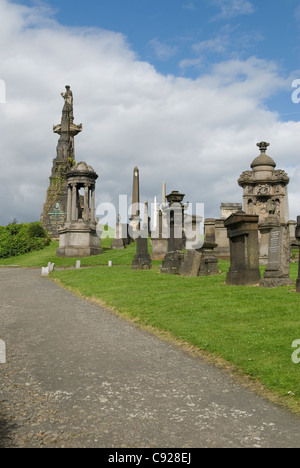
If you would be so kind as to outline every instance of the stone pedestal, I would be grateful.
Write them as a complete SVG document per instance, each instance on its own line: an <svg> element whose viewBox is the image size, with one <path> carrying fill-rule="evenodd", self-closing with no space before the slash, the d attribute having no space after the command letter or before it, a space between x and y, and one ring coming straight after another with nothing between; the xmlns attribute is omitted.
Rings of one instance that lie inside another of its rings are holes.
<svg viewBox="0 0 300 468"><path fill-rule="evenodd" d="M258 223L259 217L254 215L247 215L243 212L238 212L230 216L224 223L227 230L230 243L230 259L231 265L226 280L226 284L231 285L250 285L259 284L261 278L260 274L259 265L258 229Z"/></svg>
<svg viewBox="0 0 300 468"><path fill-rule="evenodd" d="M170 236L168 242L168 252L162 262L161 273L172 274L179 274L181 266L183 261L184 255L182 252L183 247L185 243L185 239L183 231L183 217L184 207L182 203L184 196L177 191L174 191L166 197L170 206L165 209L168 214L169 218Z"/></svg>
<svg viewBox="0 0 300 468"><path fill-rule="evenodd" d="M77 222L66 224L59 232L59 247L57 250L57 257L86 257L94 255L98 255L102 253L102 250L100 246L100 240L96 231L96 225L87 223L81 220Z"/></svg>
<svg viewBox="0 0 300 468"><path fill-rule="evenodd" d="M274 287L294 284L293 283L289 276L290 272L291 249L290 244L288 225L280 223L280 222L276 216L270 215L265 222L260 224L259 228L262 234L269 233L268 260L268 265L265 271L264 277L259 284L263 287Z"/></svg>
<svg viewBox="0 0 300 468"><path fill-rule="evenodd" d="M214 250L217 246L218 245L213 242L211 242L205 241L203 246L199 251L202 255L198 276L213 276L219 274L218 262L218 258L214 255Z"/></svg>

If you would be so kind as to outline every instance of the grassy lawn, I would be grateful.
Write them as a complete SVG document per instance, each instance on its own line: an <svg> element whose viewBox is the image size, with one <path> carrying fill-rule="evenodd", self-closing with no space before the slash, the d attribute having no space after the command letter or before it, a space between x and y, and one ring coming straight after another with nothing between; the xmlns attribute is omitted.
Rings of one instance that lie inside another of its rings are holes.
<svg viewBox="0 0 300 468"><path fill-rule="evenodd" d="M167 332L180 341L187 343L211 356L232 364L237 371L248 376L248 380L261 383L267 391L274 395L275 400L285 404L300 415L300 364L293 364L291 357L294 350L291 343L300 337L300 295L295 292L295 287L291 286L272 289L265 289L257 287L237 287L224 285L230 262L220 261L219 266L223 274L209 278L191 278L160 274L159 262L155 262L152 271L133 271L130 267L135 251L135 244L123 251L112 251L107 244L103 254L99 256L81 260L84 266L107 265L108 260L112 260L116 268L84 268L80 270L53 271L51 277L66 287L87 298L98 300L125 317L133 320L140 325L152 327ZM12 259L5 264L15 264L21 266L46 266L49 260L61 267L74 266L76 259L55 259L55 245L53 244L45 250ZM291 264L291 277L295 280L297 276L298 263Z"/></svg>

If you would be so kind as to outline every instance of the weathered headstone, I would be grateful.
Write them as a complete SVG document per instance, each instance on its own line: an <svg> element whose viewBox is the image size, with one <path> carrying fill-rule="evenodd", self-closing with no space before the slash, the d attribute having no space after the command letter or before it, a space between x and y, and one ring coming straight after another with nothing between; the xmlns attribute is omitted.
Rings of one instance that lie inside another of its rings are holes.
<svg viewBox="0 0 300 468"><path fill-rule="evenodd" d="M42 276L44 277L49 275L49 272L48 267L42 267Z"/></svg>
<svg viewBox="0 0 300 468"><path fill-rule="evenodd" d="M202 257L202 253L197 251L198 250L187 250L182 263L180 266L179 272L181 276L186 276L197 277L199 274L200 266Z"/></svg>
<svg viewBox="0 0 300 468"><path fill-rule="evenodd" d="M48 271L50 274L53 270L54 271L55 264L50 262L48 264Z"/></svg>
<svg viewBox="0 0 300 468"><path fill-rule="evenodd" d="M132 269L137 270L148 270L152 268L152 264L148 249L148 216L146 216L143 225L143 229L139 231L139 235L136 239L136 254L133 260L132 265ZM135 219L137 222L137 226L141 226L140 219L136 217Z"/></svg>
<svg viewBox="0 0 300 468"><path fill-rule="evenodd" d="M268 259L268 265L265 271L264 277L259 284L263 287L274 287L294 284L290 277L290 267L291 251L289 234L289 230L287 225L280 222L278 218L272 213L265 221L266 222L260 224L259 229L264 234L269 234Z"/></svg>
<svg viewBox="0 0 300 468"><path fill-rule="evenodd" d="M214 249L216 248L217 244L205 240L204 244L202 248L198 250L202 255L199 271L198 276L212 276L220 274L220 272L218 266L218 259L214 253Z"/></svg>
<svg viewBox="0 0 300 468"><path fill-rule="evenodd" d="M259 217L255 215L247 215L241 211L230 216L224 223L227 229L228 236L230 243L230 268L225 282L229 285L251 285L258 284L261 278L260 274L259 265L258 228L258 223Z"/></svg>

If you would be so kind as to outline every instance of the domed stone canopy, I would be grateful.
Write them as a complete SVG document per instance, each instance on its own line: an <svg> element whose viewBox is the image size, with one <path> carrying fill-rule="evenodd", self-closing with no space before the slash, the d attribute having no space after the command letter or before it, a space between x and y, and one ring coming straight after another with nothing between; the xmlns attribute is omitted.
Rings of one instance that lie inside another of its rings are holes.
<svg viewBox="0 0 300 468"><path fill-rule="evenodd" d="M261 143L257 143L257 145L260 149L261 150L261 154L256 158L254 160L251 165L252 170L253 169L259 167L270 166L274 168L276 167L276 164L273 159L266 154L267 147L271 145L270 144L265 142L259 142Z"/></svg>

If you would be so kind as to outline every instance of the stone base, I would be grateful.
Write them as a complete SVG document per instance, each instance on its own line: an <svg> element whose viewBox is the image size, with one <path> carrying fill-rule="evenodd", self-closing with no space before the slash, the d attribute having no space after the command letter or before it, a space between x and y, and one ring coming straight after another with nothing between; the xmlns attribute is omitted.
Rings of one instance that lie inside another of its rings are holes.
<svg viewBox="0 0 300 468"><path fill-rule="evenodd" d="M124 240L122 239L114 239L112 245L112 249L120 250L125 249Z"/></svg>
<svg viewBox="0 0 300 468"><path fill-rule="evenodd" d="M151 259L149 254L137 254L134 258L133 262L132 263L132 269L135 270L150 270L152 267Z"/></svg>
<svg viewBox="0 0 300 468"><path fill-rule="evenodd" d="M205 276L212 276L220 274L220 272L218 266L218 259L215 255L211 254L204 253L202 257L198 276L202 277Z"/></svg>
<svg viewBox="0 0 300 468"><path fill-rule="evenodd" d="M167 274L171 274L175 275L179 274L182 263L184 258L184 254L180 251L175 251L171 252L168 252L165 257L162 263L161 269L161 273Z"/></svg>
<svg viewBox="0 0 300 468"><path fill-rule="evenodd" d="M229 271L227 275L226 282L227 285L248 286L246 285L259 285L261 280L261 277L259 269L257 270L253 270Z"/></svg>
<svg viewBox="0 0 300 468"><path fill-rule="evenodd" d="M272 288L290 285L294 285L294 281L293 281L289 278L263 278L265 279L261 279L260 284L261 287L268 288Z"/></svg>
<svg viewBox="0 0 300 468"><path fill-rule="evenodd" d="M59 247L57 250L57 257L87 257L101 254L102 252L100 239L97 235L96 230L96 226L89 223L79 222L73 224L69 224L59 232Z"/></svg>

